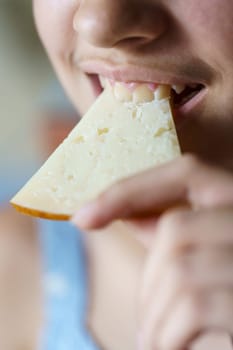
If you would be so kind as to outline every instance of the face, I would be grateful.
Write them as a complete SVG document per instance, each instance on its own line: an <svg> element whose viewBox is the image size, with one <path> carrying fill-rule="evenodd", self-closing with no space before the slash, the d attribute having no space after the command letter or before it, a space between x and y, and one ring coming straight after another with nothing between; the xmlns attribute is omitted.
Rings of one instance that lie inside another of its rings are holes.
<svg viewBox="0 0 233 350"><path fill-rule="evenodd" d="M135 82L144 82L166 84L186 89L180 94L173 91L174 99L174 115L181 144L183 151L196 153L209 160L233 169L233 64L233 4L231 0L160 0L34 0L34 10L39 33L50 58L64 86L77 108L84 113L102 90L99 80L100 75L116 81Z"/></svg>

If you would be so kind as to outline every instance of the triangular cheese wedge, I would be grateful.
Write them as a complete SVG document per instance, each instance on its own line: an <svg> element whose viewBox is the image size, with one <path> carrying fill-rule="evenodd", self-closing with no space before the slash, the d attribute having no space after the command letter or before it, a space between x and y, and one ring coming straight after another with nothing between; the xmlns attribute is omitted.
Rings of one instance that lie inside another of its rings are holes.
<svg viewBox="0 0 233 350"><path fill-rule="evenodd" d="M90 109L59 147L54 152L39 170L14 197L10 202L20 211L35 216L58 220L67 220L84 204L94 198L109 186L118 180L170 160L181 154L170 107L168 90L166 86L159 86L154 93L153 100L148 102L143 102L143 95L140 101L140 90L134 101L124 101L115 97L114 90L109 84Z"/></svg>

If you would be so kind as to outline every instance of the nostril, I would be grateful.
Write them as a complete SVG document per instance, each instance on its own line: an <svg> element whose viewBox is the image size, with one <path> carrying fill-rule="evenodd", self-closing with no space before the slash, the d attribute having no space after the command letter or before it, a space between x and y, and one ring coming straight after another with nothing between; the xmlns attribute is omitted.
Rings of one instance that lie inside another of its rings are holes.
<svg viewBox="0 0 233 350"><path fill-rule="evenodd" d="M151 8L148 4L141 4L141 2L129 2L125 0L115 0L109 4L109 0L97 0L99 1L87 2L83 2L80 6L75 15L73 22L73 27L80 37L94 46L105 48L114 47L120 44L125 46L130 45L139 46L155 40L163 34L166 29L166 19L162 10L155 5Z"/></svg>

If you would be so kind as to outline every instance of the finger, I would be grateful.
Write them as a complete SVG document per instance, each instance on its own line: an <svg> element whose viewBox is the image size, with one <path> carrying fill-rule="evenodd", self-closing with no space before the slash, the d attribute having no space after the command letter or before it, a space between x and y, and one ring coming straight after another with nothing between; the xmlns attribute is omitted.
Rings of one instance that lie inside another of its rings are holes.
<svg viewBox="0 0 233 350"><path fill-rule="evenodd" d="M159 279L155 281L155 288L150 291L150 295L145 299L141 305L141 343L142 349L151 349L154 341L154 334L158 332L164 319L173 307L173 304L178 296L179 294L179 298L182 291L182 284L178 283L179 279L176 269L172 268L167 269L168 271L165 270L163 275Z"/></svg>
<svg viewBox="0 0 233 350"><path fill-rule="evenodd" d="M192 156L184 156L179 159L157 167L153 168L120 181L103 193L94 201L75 214L72 221L81 227L86 228L97 228L106 225L113 220L132 217L141 217L155 215L159 214L168 208L179 206L185 204L194 207L213 207L219 205L226 205L233 202L233 177L229 174L207 165Z"/></svg>
<svg viewBox="0 0 233 350"><path fill-rule="evenodd" d="M201 247L207 249L217 249L219 250L228 247L230 250L233 246L233 237L232 233L233 223L233 209L225 209L223 210L213 210L202 212L196 212L184 210L175 211L163 217L158 225L156 235L147 260L146 262L143 280L142 299L146 299L149 291L152 289L154 280L158 280L163 266L165 266L169 262L174 261L180 256L184 255L186 252L191 253ZM203 253L203 259L206 257Z"/></svg>
<svg viewBox="0 0 233 350"><path fill-rule="evenodd" d="M217 330L226 332L232 335L233 333L233 290L224 288L225 289L213 290L215 291L207 290L198 296L187 295L178 301L172 310L171 309L167 318L163 323L158 332L154 333L154 342L158 349L181 350L190 347L191 343L201 334L208 331Z"/></svg>
<svg viewBox="0 0 233 350"><path fill-rule="evenodd" d="M171 258L164 262L160 268L155 267L155 273L151 275L151 282L146 281L147 285L142 287L143 290L141 302L143 311L148 309L154 298L157 300L156 292L158 288L161 289L166 290L166 288L174 288L182 291L203 289L208 287L217 288L223 286L233 288L233 275L232 271L233 267L233 247L228 245L220 247L206 247L184 253L180 256Z"/></svg>
<svg viewBox="0 0 233 350"><path fill-rule="evenodd" d="M143 332L148 349L152 340L156 330L156 335L172 311L174 306L182 296L190 293L195 295L203 293L207 290L216 290L220 288L233 289L233 277L232 273L233 261L233 250L226 247L221 252L217 248L213 251L210 249L206 249L186 255L181 258L169 262L166 267L162 267L159 275L152 282L151 290L147 292L146 298L141 305L142 325Z"/></svg>
<svg viewBox="0 0 233 350"><path fill-rule="evenodd" d="M196 337L200 331L200 325L201 305L196 298L189 295L186 295L179 299L176 304L171 307L170 311L165 320L159 324L154 325L153 318L146 324L140 337L141 349L146 350L158 349L161 350L182 350L186 348L194 337Z"/></svg>
<svg viewBox="0 0 233 350"><path fill-rule="evenodd" d="M173 350L179 350L186 349L190 348L191 342L200 334L202 330L200 326L201 324L201 308L202 304L190 296L186 296L181 299L175 306L171 311L167 319L164 323L163 327L160 328L157 340L154 337L154 342L157 341L157 348L160 350L166 349Z"/></svg>

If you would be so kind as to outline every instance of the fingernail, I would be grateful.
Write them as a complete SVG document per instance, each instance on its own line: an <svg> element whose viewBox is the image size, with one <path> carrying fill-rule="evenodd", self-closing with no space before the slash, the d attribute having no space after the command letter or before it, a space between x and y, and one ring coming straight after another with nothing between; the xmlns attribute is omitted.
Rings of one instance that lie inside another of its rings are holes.
<svg viewBox="0 0 233 350"><path fill-rule="evenodd" d="M81 227L86 228L90 226L92 224L96 209L95 203L91 202L86 205L78 210L72 217L70 221L75 225Z"/></svg>

